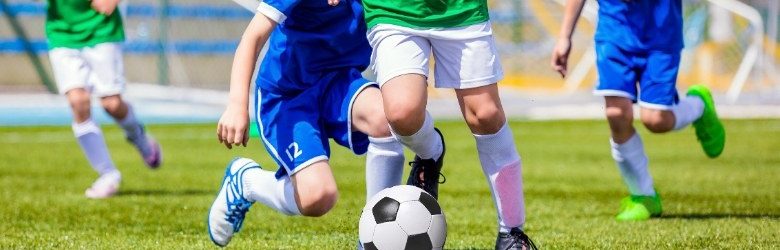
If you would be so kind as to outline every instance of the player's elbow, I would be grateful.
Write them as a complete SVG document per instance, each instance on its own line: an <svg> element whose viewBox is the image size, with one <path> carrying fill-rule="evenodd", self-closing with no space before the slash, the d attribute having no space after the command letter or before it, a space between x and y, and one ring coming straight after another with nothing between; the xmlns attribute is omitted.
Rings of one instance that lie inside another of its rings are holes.
<svg viewBox="0 0 780 250"><path fill-rule="evenodd" d="M310 217L319 217L324 215L330 211L335 205L338 199L338 192L335 188L324 188L316 190L299 196L301 203L299 208L302 215Z"/></svg>

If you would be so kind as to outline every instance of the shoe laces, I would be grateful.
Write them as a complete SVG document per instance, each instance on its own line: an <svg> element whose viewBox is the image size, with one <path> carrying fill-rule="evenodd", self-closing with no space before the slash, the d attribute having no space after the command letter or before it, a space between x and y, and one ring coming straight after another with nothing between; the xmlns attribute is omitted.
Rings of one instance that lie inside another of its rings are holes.
<svg viewBox="0 0 780 250"><path fill-rule="evenodd" d="M518 245L522 247L526 247L526 249L536 250L538 249L534 242L521 230L517 228L513 228L509 233L509 235L512 239L512 243L508 245L507 249L511 249L511 247Z"/></svg>
<svg viewBox="0 0 780 250"><path fill-rule="evenodd" d="M416 178L413 178L419 183L423 183L423 185L427 185L430 181L435 179L426 179L425 176L435 174L434 172L435 170L431 168L424 168L427 163L426 161L433 161L432 159L424 160L421 159L409 162L408 161L408 165L412 167L412 171ZM441 179L437 182L440 184L446 183L446 178L440 171L438 174ZM428 165L433 165L432 163ZM420 175L422 172L422 176Z"/></svg>
<svg viewBox="0 0 780 250"><path fill-rule="evenodd" d="M229 177L228 190L229 191L226 196L227 204L226 220L232 224L234 232L238 232L242 227L245 216L252 204L253 203L245 199L242 184L242 180L243 172L248 169L243 169Z"/></svg>

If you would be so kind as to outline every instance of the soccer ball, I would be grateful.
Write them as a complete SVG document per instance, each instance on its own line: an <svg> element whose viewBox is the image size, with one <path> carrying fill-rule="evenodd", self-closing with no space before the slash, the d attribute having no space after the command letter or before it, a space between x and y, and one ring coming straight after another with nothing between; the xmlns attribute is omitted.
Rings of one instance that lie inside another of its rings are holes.
<svg viewBox="0 0 780 250"><path fill-rule="evenodd" d="M399 185L381 191L372 197L363 209L359 224L359 235L360 243L365 250L426 249L442 249L446 239L446 222L444 214L436 200L431 195L419 188L407 185Z"/></svg>

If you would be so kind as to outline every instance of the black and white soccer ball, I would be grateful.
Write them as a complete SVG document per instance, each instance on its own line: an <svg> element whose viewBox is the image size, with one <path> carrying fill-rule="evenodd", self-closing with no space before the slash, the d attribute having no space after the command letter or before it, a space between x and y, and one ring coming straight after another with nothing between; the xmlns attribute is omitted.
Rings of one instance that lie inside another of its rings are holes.
<svg viewBox="0 0 780 250"><path fill-rule="evenodd" d="M359 224L359 235L360 243L365 250L442 249L446 239L447 229L445 216L436 199L426 192L419 188L407 185L399 185L381 191L372 197L363 209Z"/></svg>

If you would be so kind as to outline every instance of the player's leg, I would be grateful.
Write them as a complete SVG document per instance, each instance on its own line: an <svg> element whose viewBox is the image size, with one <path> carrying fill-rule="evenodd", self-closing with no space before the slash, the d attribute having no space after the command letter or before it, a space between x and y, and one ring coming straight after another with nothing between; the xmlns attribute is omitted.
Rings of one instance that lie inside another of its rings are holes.
<svg viewBox="0 0 780 250"><path fill-rule="evenodd" d="M369 41L374 49L372 56L373 66L381 89L385 114L395 137L416 154L407 184L419 186L437 198L440 172L443 163L444 143L440 132L434 128L433 119L425 110L427 103L427 90L428 58L430 54L430 44L428 40L415 34L412 30L390 25L378 25L369 32Z"/></svg>
<svg viewBox="0 0 780 250"><path fill-rule="evenodd" d="M143 125L137 118L132 108L120 95L124 88L125 82L124 80L121 47L118 43L103 43L84 50L84 55L90 65L94 73L90 80L93 82L95 94L101 97L101 104L106 112L113 117L124 131L128 141L134 145L141 155L146 165L151 168L157 168L161 164L162 158L160 145L151 136L146 133Z"/></svg>
<svg viewBox="0 0 780 250"><path fill-rule="evenodd" d="M291 179L286 175L276 179L275 172L262 169L259 164L250 159L244 158L236 158L227 165L219 191L209 210L207 217L207 230L213 243L224 247L229 243L235 233L240 232L246 213L256 200L280 212L289 215L296 215L300 214L295 198L294 189Z"/></svg>
<svg viewBox="0 0 780 250"><path fill-rule="evenodd" d="M369 200L373 195L386 188L399 185L402 177L404 158L402 144L393 137L383 109L380 90L373 86L365 88L357 94L352 107L351 115L352 127L356 130L368 135L369 144L366 153L366 200Z"/></svg>
<svg viewBox="0 0 780 250"><path fill-rule="evenodd" d="M489 185L497 214L499 230L495 245L496 249L522 249L535 248L534 244L523 231L526 216L523 190L522 165L511 130L507 124L505 114L498 93L497 81L504 78L490 23L484 23L466 27L456 28L436 33L432 40L433 52L436 62L435 69L436 87L454 88L462 113L475 139L481 167Z"/></svg>
<svg viewBox="0 0 780 250"><path fill-rule="evenodd" d="M116 168L112 160L107 147L101 130L98 125L90 118L90 93L82 88L69 90L66 95L71 106L74 116L74 121L72 128L76 137L92 168L99 174L99 178L85 191L85 195L90 198L106 198L114 195L118 190L121 179L121 174Z"/></svg>
<svg viewBox="0 0 780 250"><path fill-rule="evenodd" d="M259 202L279 212L289 215L299 215L317 217L324 215L337 203L338 193L334 176L327 160L323 159L304 166L298 166L299 170L290 176L278 176L276 172L265 170L261 168L255 168L247 169L243 174L243 181L244 197L251 202Z"/></svg>
<svg viewBox="0 0 780 250"><path fill-rule="evenodd" d="M616 218L621 221L634 220L645 220L651 217L660 215L661 211L660 198L655 191L652 177L649 171L648 160L641 138L633 126L633 101L623 97L605 96L606 114L612 136L610 143L613 158L618 166L623 180L628 188L630 195L621 201L620 211Z"/></svg>
<svg viewBox="0 0 780 250"><path fill-rule="evenodd" d="M695 85L691 87L685 97L677 101L676 81L680 57L679 53L655 52L648 55L646 68L642 76L641 84L642 91L639 102L642 107L642 120L647 128L656 133L682 129L693 123L699 140L706 154L713 158L719 156L723 150L725 142L725 131L722 124L718 118L710 91L704 85Z"/></svg>
<svg viewBox="0 0 780 250"><path fill-rule="evenodd" d="M605 96L605 111L611 134L610 144L612 149L612 155L618 166L624 181L632 195L654 195L653 181L648 169L648 160L640 137L633 125L633 104L632 100L624 97L612 96Z"/></svg>
<svg viewBox="0 0 780 250"><path fill-rule="evenodd" d="M100 127L91 118L90 86L88 81L91 71L88 65L82 56L82 51L77 49L61 48L56 48L50 51L50 59L59 91L65 94L71 108L73 116L72 130L90 165L101 176L84 192L88 198L108 198L117 192L121 179L121 174L115 167L109 153Z"/></svg>
<svg viewBox="0 0 780 250"><path fill-rule="evenodd" d="M456 92L463 115L476 141L477 151L483 172L488 181L498 215L499 231L504 234L511 232L514 227L522 230L525 220L525 207L523 191L522 168L521 158L517 150L511 128L508 126L498 93L498 89L496 83L485 86L468 89L457 89Z"/></svg>
<svg viewBox="0 0 780 250"><path fill-rule="evenodd" d="M696 97L683 99L678 102L678 96L676 88L676 81L680 58L679 53L656 52L652 52L642 56L645 63L641 65L641 74L639 79L639 83L641 91L638 102L641 109L640 116L643 123L647 129L654 133L663 133L684 128L701 115L704 105L700 98Z"/></svg>
<svg viewBox="0 0 780 250"><path fill-rule="evenodd" d="M635 55L626 52L609 43L597 44L597 65L600 78L600 82L594 91L595 95L604 96L606 109L605 110L611 133L610 143L612 156L616 163L623 179L628 188L630 195L621 201L620 211L616 218L620 220L645 220L652 216L660 215L661 211L660 201L654 189L652 177L649 172L648 161L641 138L633 126L633 102L637 97L638 91L635 83L639 77L633 59Z"/></svg>
<svg viewBox="0 0 780 250"><path fill-rule="evenodd" d="M280 167L276 172L263 169L254 161L244 158L238 158L228 165L220 191L209 212L208 221L208 230L213 243L222 246L226 246L234 234L240 230L245 214L254 202L259 202L283 214L292 215L321 216L335 204L337 198L336 185L327 162L329 153L327 136L320 124L320 111L317 103L310 100L318 99L321 92L318 88L310 88L293 98L285 97L278 94L267 92L258 93L259 104L257 110L258 123L262 140L267 150Z"/></svg>

